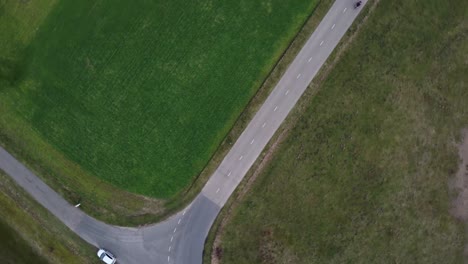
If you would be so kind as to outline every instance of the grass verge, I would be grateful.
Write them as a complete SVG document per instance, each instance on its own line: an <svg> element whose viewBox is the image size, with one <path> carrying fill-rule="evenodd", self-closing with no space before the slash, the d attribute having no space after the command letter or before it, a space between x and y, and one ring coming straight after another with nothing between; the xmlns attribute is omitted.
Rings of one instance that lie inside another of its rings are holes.
<svg viewBox="0 0 468 264"><path fill-rule="evenodd" d="M32 263L45 264L48 262L37 254L15 231L0 218L0 258L2 261L2 263L11 264L23 264Z"/></svg>
<svg viewBox="0 0 468 264"><path fill-rule="evenodd" d="M454 142L460 140L459 131L468 124L466 77L468 48L466 44L467 25L463 18L468 6L460 1L381 1L366 23L322 84L313 82L289 120L297 123L280 145L278 151L260 174L251 191L233 211L217 251L223 263L461 263L464 238L462 225L449 214L451 195L447 186L457 167L457 151Z"/></svg>
<svg viewBox="0 0 468 264"><path fill-rule="evenodd" d="M73 233L57 219L35 201L22 189L13 182L13 181L0 170L0 259L2 263L13 263L17 264L36 263L99 263L97 258L95 258L95 249L82 240Z"/></svg>

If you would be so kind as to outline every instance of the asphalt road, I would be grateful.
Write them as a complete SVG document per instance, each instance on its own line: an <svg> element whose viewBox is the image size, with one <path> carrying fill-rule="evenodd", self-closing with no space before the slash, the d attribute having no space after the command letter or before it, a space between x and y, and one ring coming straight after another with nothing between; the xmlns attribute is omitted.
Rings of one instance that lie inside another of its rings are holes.
<svg viewBox="0 0 468 264"><path fill-rule="evenodd" d="M1 147L0 150L0 167L39 202L73 231L93 246L109 249L118 259L118 263L156 263L201 264L204 244L211 226L221 209L286 117L357 16L362 8L354 9L352 0L337 0L285 73L277 85L200 193L188 207L163 222L141 228L128 228L109 225L90 217L71 205Z"/></svg>

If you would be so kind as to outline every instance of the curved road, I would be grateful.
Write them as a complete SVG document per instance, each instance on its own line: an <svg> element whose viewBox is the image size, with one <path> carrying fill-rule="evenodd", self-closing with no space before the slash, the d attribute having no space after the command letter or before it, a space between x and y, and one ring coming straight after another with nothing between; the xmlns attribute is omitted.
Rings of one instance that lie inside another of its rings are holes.
<svg viewBox="0 0 468 264"><path fill-rule="evenodd" d="M120 263L163 263L198 264L202 263L204 243L211 226L221 209L300 97L354 20L362 8L354 9L352 0L337 0L285 73L275 88L204 187L201 192L187 208L161 223L140 228L128 228L109 225L90 217L67 202L1 147L0 150L0 167L39 202L73 231L93 246L107 248L115 254Z"/></svg>

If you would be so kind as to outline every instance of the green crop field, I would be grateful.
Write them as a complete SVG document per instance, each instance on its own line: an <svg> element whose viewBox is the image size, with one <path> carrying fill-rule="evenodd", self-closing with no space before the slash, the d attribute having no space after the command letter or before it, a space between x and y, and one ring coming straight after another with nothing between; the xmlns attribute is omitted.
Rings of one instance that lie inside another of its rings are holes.
<svg viewBox="0 0 468 264"><path fill-rule="evenodd" d="M389 1L381 0L320 87L315 82L311 89L319 89L315 95L311 91L295 110L296 124L240 204L234 209L216 254L222 259L219 263L283 263L436 263L464 263L463 252L466 242L465 224L450 215L451 202L455 195L449 191L449 182L456 174L459 160L456 142L460 142L461 129L468 127L468 110L467 67L468 55L466 14L468 10L466 1L457 0L445 1Z"/></svg>
<svg viewBox="0 0 468 264"><path fill-rule="evenodd" d="M188 185L204 167L226 134L315 6L317 1L296 0L244 1L113 1L109 0L95 1L17 1L3 0L0 4L4 12L0 14L0 106L2 141L4 145L28 141L28 147L37 150L33 145L40 141L51 146L88 173L128 191L160 198L169 198ZM22 129L12 130L12 124ZM35 21L26 14L34 14Z"/></svg>

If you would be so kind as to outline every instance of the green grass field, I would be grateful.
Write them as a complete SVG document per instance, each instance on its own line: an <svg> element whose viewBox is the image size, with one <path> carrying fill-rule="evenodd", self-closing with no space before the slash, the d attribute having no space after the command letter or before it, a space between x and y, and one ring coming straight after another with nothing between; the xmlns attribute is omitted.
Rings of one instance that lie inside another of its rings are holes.
<svg viewBox="0 0 468 264"><path fill-rule="evenodd" d="M169 198L188 185L206 164L239 115L314 7L317 1L296 0L292 2L275 1L133 1L103 1L42 1L49 4L41 22L26 23L20 28L6 25L0 46L1 69L0 106L3 119L0 128L8 142L32 141L43 140L89 173L128 191L160 198ZM28 2L5 1L2 8L12 13L32 4ZM18 30L27 37L21 42L12 38ZM21 123L21 133L12 131L10 123ZM2 15L1 21L12 21L11 16Z"/></svg>
<svg viewBox="0 0 468 264"><path fill-rule="evenodd" d="M296 108L297 123L239 206L235 208L221 241L221 263L305 263L463 263L463 249L466 242L464 224L457 221L448 213L454 195L449 192L448 181L458 169L458 157L455 143L460 141L460 130L468 125L467 56L468 52L466 15L468 6L465 1L434 1L381 1L335 67L321 85L317 94L310 93L299 103L306 107ZM297 113L298 109L305 109L303 113ZM310 89L318 89L316 83Z"/></svg>

